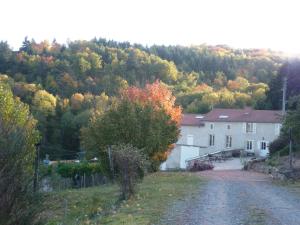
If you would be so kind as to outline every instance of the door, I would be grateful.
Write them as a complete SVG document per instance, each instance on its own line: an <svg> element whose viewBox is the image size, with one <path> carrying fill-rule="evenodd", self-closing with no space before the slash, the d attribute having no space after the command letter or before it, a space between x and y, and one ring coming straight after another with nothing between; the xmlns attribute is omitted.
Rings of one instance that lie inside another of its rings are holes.
<svg viewBox="0 0 300 225"><path fill-rule="evenodd" d="M260 151L260 156L263 157L267 157L269 155L268 142L264 140L262 141L260 141L260 149L259 147Z"/></svg>
<svg viewBox="0 0 300 225"><path fill-rule="evenodd" d="M180 168L185 169L186 167L186 160L200 156L199 155L199 149L198 147L186 146L181 146L180 164Z"/></svg>

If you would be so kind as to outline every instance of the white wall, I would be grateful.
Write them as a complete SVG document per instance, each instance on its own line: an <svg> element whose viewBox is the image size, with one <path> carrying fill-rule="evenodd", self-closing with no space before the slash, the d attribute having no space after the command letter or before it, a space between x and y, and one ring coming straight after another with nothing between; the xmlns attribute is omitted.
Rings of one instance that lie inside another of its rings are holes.
<svg viewBox="0 0 300 225"><path fill-rule="evenodd" d="M211 129L210 122L205 122L205 127L193 126L182 126L181 128L180 137L175 148L171 153L168 158L166 162L166 168L178 168L182 167L183 163L188 157L190 158L193 156L197 155L197 150L199 156L209 153L211 153L228 149L246 149L246 140L253 140L253 149L258 156L260 154L260 150L258 144L260 141L264 140L270 143L278 137L278 124L272 123L256 123L256 129L255 133L246 133L244 129L245 124L241 122L233 122L229 123L225 122L213 122L213 129ZM232 148L226 148L226 135L232 135ZM215 146L209 146L209 134L215 135ZM193 138L193 146L188 147L188 136ZM227 125L230 125L230 129L227 129Z"/></svg>

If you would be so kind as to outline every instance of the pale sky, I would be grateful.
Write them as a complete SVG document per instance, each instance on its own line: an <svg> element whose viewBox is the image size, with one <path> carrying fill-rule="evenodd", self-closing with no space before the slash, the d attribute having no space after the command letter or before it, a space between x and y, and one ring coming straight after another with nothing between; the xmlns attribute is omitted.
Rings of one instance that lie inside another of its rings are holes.
<svg viewBox="0 0 300 225"><path fill-rule="evenodd" d="M54 37L59 43L65 43L68 39L73 40L82 39L89 40L95 37L101 37L118 41L126 41L148 45L157 44L174 45L178 44L182 45L217 44L226 44L233 47L242 48L269 48L290 53L300 53L300 0L294 0L105 0L0 0L0 40L5 40L15 49L19 48L25 36L40 41L46 39L51 41Z"/></svg>

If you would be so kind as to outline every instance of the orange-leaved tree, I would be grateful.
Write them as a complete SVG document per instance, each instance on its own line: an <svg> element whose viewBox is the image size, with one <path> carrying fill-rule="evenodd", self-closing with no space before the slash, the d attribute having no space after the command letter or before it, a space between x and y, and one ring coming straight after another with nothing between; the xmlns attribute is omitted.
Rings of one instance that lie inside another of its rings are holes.
<svg viewBox="0 0 300 225"><path fill-rule="evenodd" d="M143 105L150 104L154 106L155 110L163 110L166 114L170 116L171 121L175 122L179 130L179 128L182 116L182 109L180 106L176 106L175 103L176 98L172 94L172 93L165 84L157 80L151 84L146 84L145 88L141 88L134 86L129 87L121 91L121 96L125 99ZM159 161L165 161L167 157L171 151L174 147L174 143L169 145L168 149L164 152L158 152L152 156L152 160Z"/></svg>
<svg viewBox="0 0 300 225"><path fill-rule="evenodd" d="M176 98L172 94L172 93L165 84L157 80L151 84L146 84L145 88L141 88L134 86L129 87L121 91L121 95L122 97L131 101L136 102L140 104L146 104L151 103L157 109L163 109L166 113L166 114L170 116L172 121L176 122L179 127L182 115L182 110L180 106L176 106L175 103Z"/></svg>

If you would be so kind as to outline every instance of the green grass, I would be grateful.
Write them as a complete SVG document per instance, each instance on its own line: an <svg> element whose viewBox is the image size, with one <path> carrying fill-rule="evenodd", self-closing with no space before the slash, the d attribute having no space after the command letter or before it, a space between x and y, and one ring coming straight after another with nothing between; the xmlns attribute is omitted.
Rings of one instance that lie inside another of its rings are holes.
<svg viewBox="0 0 300 225"><path fill-rule="evenodd" d="M119 188L115 185L102 186L77 190L69 190L48 194L44 197L46 201L45 205L47 210L42 214L47 220L47 225L70 224L109 224L114 225L123 224L138 225L149 224L156 224L172 202L184 198L185 195L192 194L197 192L201 181L197 175L189 173L173 172L167 173L156 173L146 176L143 182L138 185L137 194L128 201L118 202L119 192Z"/></svg>

